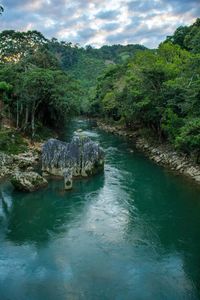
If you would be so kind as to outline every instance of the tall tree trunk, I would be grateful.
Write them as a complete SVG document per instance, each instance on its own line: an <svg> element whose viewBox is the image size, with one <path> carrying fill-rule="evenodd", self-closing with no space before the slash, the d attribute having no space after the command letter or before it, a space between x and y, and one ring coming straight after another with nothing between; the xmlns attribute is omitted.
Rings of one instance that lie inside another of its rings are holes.
<svg viewBox="0 0 200 300"><path fill-rule="evenodd" d="M29 115L29 110L28 105L26 105L25 114L25 119L24 130L27 128Z"/></svg>
<svg viewBox="0 0 200 300"><path fill-rule="evenodd" d="M32 109L31 116L31 130L32 132L31 137L32 141L34 141L35 133L35 109Z"/></svg>
<svg viewBox="0 0 200 300"><path fill-rule="evenodd" d="M17 110L16 123L16 127L18 130L19 126L19 104L17 99Z"/></svg>

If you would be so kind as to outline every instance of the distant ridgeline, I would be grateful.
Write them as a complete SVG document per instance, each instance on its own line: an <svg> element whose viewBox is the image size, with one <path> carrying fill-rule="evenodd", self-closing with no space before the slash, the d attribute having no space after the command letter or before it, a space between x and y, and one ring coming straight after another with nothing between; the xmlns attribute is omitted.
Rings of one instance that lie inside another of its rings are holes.
<svg viewBox="0 0 200 300"><path fill-rule="evenodd" d="M55 127L62 124L71 115L89 111L90 104L90 100L95 94L95 87L97 82L97 78L108 68L117 63L122 63L134 56L137 51L147 49L143 46L135 45L120 46L122 45L104 46L99 49L95 49L90 46L85 48L52 38L51 40L46 39L40 32L35 31L17 32L13 30L7 30L0 33L0 89L2 102L1 118L0 123L5 115L11 114L17 128L31 134L33 139L42 126Z"/></svg>
<svg viewBox="0 0 200 300"><path fill-rule="evenodd" d="M146 134L162 141L168 141L176 148L192 156L195 160L199 162L200 150L200 18L193 25L179 27L172 36L167 37L165 41L159 45L158 49L150 50L140 45L123 45L104 46L99 49L95 49L90 46L83 48L78 45L61 41L54 38L50 40L45 38L42 34L36 31L18 32L11 30L0 32L0 126L5 124L6 119L11 119L16 128L30 135L35 140L44 127L56 127L61 126L74 114L86 113L91 115L109 119L114 122L119 122L129 127L141 127L141 134Z"/></svg>

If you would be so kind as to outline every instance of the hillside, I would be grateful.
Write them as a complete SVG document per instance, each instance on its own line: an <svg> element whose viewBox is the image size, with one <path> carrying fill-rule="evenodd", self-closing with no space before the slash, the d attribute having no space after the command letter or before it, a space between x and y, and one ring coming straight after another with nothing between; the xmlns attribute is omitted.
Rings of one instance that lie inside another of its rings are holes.
<svg viewBox="0 0 200 300"><path fill-rule="evenodd" d="M91 96L94 95L94 90L97 83L97 79L109 66L117 63L121 63L134 56L137 51L145 49L142 45L133 45L123 46L119 45L111 46L105 46L99 49L95 49L90 46L84 48L64 42L59 42L54 38L51 40L46 39L41 33L36 31L18 32L11 30L7 30L0 33L0 80L1 102L1 120L11 118L17 129L30 135L34 138L42 130L44 126L53 127L62 126L66 119L75 114L88 111Z"/></svg>
<svg viewBox="0 0 200 300"><path fill-rule="evenodd" d="M91 108L91 112L96 115L106 119L123 123L129 128L140 127L142 132L161 143L167 141L176 149L183 152L194 159L198 163L200 159L200 37L200 19L197 19L195 23L188 27L181 27L176 30L173 36L169 37L154 51L146 50L138 53L122 65L116 65L105 73L98 82L95 96Z"/></svg>
<svg viewBox="0 0 200 300"><path fill-rule="evenodd" d="M125 125L129 128L136 126L141 128L141 132L158 140L162 143L167 141L176 149L185 153L199 163L200 151L200 87L200 48L199 44L200 28L200 22L198 18L192 26L178 27L173 36L169 37L154 50L149 50L139 45L123 45L104 46L99 49L95 49L90 46L83 48L72 43L60 42L54 38L50 40L46 39L41 33L36 31L18 32L11 30L0 32L0 68L1 116L0 123L3 124L5 119L10 118L15 127L23 133L31 135L32 139L37 138L45 128L51 128L62 127L72 115L76 115L82 113L107 119Z"/></svg>

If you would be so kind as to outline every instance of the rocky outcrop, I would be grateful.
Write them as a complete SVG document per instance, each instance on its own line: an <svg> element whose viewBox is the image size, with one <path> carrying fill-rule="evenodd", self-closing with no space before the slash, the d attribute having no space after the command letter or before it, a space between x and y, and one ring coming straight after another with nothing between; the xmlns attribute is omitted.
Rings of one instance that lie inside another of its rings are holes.
<svg viewBox="0 0 200 300"><path fill-rule="evenodd" d="M116 125L116 126L105 124L105 123L101 121L97 121L97 124L99 128L105 131L113 134L116 135L129 138L134 138L138 137L138 131L132 131L125 128L120 125Z"/></svg>
<svg viewBox="0 0 200 300"><path fill-rule="evenodd" d="M76 134L70 143L63 142L56 139L51 139L46 142L43 146L42 153L42 168L43 172L47 173L52 175L65 177L65 188L68 184L71 189L72 186L71 177L87 177L96 173L103 169L104 165L104 153L101 147L89 138L81 134Z"/></svg>
<svg viewBox="0 0 200 300"><path fill-rule="evenodd" d="M16 165L21 169L26 169L35 165L38 164L39 159L39 155L38 152L34 151L30 151L28 152L22 153L17 155L13 155L13 160L15 165Z"/></svg>
<svg viewBox="0 0 200 300"><path fill-rule="evenodd" d="M32 192L37 190L48 185L48 183L46 179L45 179L37 173L35 172L18 172L11 176L11 182L17 190L28 192Z"/></svg>
<svg viewBox="0 0 200 300"><path fill-rule="evenodd" d="M2 152L0 152L0 179L11 175L21 170L27 170L31 168L33 169L38 163L39 161L39 154L38 152L33 150L34 151L31 151L23 153L16 155L9 155Z"/></svg>
<svg viewBox="0 0 200 300"><path fill-rule="evenodd" d="M1 179L6 176L10 172L12 167L13 167L13 158L10 156L2 152L0 152L0 179Z"/></svg>
<svg viewBox="0 0 200 300"><path fill-rule="evenodd" d="M197 182L200 183L200 167L199 165L195 165L189 158L172 150L166 145L151 145L146 139L142 138L138 138L136 142L136 147L139 149L144 151L148 155L150 159L161 165L170 167L170 169L171 169L178 172L191 178Z"/></svg>

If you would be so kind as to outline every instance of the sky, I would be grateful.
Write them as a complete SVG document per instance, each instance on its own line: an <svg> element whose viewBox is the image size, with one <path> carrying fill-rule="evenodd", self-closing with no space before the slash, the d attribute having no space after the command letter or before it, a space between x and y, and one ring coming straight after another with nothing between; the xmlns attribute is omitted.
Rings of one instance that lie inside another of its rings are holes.
<svg viewBox="0 0 200 300"><path fill-rule="evenodd" d="M117 44L142 44L150 48L154 48L169 35L172 35L177 27L183 25L189 25L193 23L197 17L200 17L200 0L28 0L0 0L0 4L2 4L5 10L3 14L0 18L0 31L10 29L23 31L30 30L35 30L39 31L49 38L55 37L59 40L80 44L81 46L90 45L96 47L100 47L106 44L110 45Z"/></svg>

